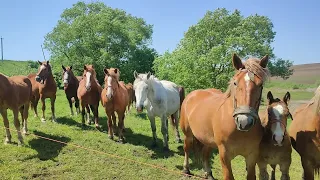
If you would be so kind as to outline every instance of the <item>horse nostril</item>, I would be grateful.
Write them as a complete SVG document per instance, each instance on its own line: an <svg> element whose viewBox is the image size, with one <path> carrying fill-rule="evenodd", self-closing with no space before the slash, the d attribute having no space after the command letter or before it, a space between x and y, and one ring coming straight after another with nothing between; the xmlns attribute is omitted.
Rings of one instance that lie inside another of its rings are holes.
<svg viewBox="0 0 320 180"><path fill-rule="evenodd" d="M276 141L275 136L275 134L272 135L272 140L275 141Z"/></svg>

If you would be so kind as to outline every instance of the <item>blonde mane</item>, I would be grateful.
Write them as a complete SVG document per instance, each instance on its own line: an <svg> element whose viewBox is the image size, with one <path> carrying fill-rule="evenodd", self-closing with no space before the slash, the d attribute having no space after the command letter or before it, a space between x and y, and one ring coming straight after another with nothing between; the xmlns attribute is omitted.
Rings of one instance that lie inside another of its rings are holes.
<svg viewBox="0 0 320 180"><path fill-rule="evenodd" d="M264 84L267 80L268 80L270 76L270 72L269 72L268 68L264 68L260 66L260 60L256 58L249 58L244 64L245 68L244 69L240 69L238 72L242 71L245 69L251 72L260 78ZM230 97L232 92L234 88L233 78L231 78L228 84L228 88L225 93L226 97Z"/></svg>
<svg viewBox="0 0 320 180"><path fill-rule="evenodd" d="M316 110L315 108L316 112L316 113L320 113L320 84L316 90L315 90L314 94L315 94L312 98L302 110L303 110L314 104L315 104Z"/></svg>

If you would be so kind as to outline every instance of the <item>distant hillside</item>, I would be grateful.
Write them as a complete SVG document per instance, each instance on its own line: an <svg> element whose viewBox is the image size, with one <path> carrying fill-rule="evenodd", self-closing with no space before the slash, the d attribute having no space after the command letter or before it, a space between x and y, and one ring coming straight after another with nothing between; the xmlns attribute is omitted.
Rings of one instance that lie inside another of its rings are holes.
<svg viewBox="0 0 320 180"><path fill-rule="evenodd" d="M290 78L286 80L284 80L280 78L272 78L272 80L279 81L281 82L282 81L295 83L304 84L311 84L320 83L320 63L315 63L311 64L295 65L294 64L293 69L294 71L292 76L290 76Z"/></svg>
<svg viewBox="0 0 320 180"><path fill-rule="evenodd" d="M36 68L32 68L35 62L23 61L19 61L7 60L1 61L0 59L0 73L4 74L8 76L17 75L27 75L33 72L36 72L37 70Z"/></svg>

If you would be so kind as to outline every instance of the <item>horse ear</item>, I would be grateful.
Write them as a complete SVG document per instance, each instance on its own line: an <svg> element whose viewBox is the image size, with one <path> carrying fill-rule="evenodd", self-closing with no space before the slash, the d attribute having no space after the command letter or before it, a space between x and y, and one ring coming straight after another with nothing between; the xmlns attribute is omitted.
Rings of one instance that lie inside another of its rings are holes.
<svg viewBox="0 0 320 180"><path fill-rule="evenodd" d="M233 65L236 70L243 69L244 67L244 66L241 59L235 54L237 53L234 53L232 59Z"/></svg>
<svg viewBox="0 0 320 180"><path fill-rule="evenodd" d="M148 72L147 77L148 80L151 76L151 72Z"/></svg>
<svg viewBox="0 0 320 180"><path fill-rule="evenodd" d="M269 56L267 55L265 55L260 61L260 65L261 67L266 68L269 60Z"/></svg>
<svg viewBox="0 0 320 180"><path fill-rule="evenodd" d="M135 69L134 73L133 73L135 78L139 77L138 76L138 74Z"/></svg>
<svg viewBox="0 0 320 180"><path fill-rule="evenodd" d="M66 69L62 64L62 68L65 72L66 70Z"/></svg>
<svg viewBox="0 0 320 180"><path fill-rule="evenodd" d="M84 66L84 70L87 70L87 68L85 64Z"/></svg>
<svg viewBox="0 0 320 180"><path fill-rule="evenodd" d="M268 103L269 105L272 104L272 103L274 100L273 96L270 90L267 94Z"/></svg>
<svg viewBox="0 0 320 180"><path fill-rule="evenodd" d="M70 70L72 70L72 66L70 66Z"/></svg>
<svg viewBox="0 0 320 180"><path fill-rule="evenodd" d="M118 69L116 68L115 67L114 71L117 75L118 72Z"/></svg>
<svg viewBox="0 0 320 180"><path fill-rule="evenodd" d="M42 65L42 61L41 63L38 59L38 63L41 65Z"/></svg>
<svg viewBox="0 0 320 180"><path fill-rule="evenodd" d="M291 96L289 92L287 92L283 98L283 101L288 105L289 102L291 98Z"/></svg>
<svg viewBox="0 0 320 180"><path fill-rule="evenodd" d="M49 65L49 61L46 61L46 64Z"/></svg>
<svg viewBox="0 0 320 180"><path fill-rule="evenodd" d="M104 68L104 71L105 75L109 75L109 73L107 68Z"/></svg>

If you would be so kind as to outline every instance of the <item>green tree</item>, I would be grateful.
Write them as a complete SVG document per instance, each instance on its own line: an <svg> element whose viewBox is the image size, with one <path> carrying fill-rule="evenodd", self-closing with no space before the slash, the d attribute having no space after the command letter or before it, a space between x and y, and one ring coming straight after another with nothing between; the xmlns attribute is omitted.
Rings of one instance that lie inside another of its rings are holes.
<svg viewBox="0 0 320 180"><path fill-rule="evenodd" d="M215 12L208 11L202 19L197 24L190 27L177 47L172 53L166 52L154 61L154 68L156 75L160 78L171 80L186 87L189 90L212 87L225 89L230 78L234 72L231 61L232 53L235 52L244 59L252 56L261 58L268 53L271 58L275 58L271 44L273 41L276 33L273 30L273 25L270 19L264 16L257 15L252 15L244 18L237 9L232 13L223 8L213 11Z"/></svg>
<svg viewBox="0 0 320 180"><path fill-rule="evenodd" d="M147 47L151 43L152 29L152 25L147 24L142 18L138 18L126 13L125 11L117 9L113 9L100 2L88 3L78 2L70 8L63 11L61 18L51 32L46 35L44 44L46 49L51 52L51 58L55 75L58 76L62 73L61 64L68 65L73 65L74 72L78 75L82 74L84 64L93 64L97 72L98 80L102 83L104 77L103 68L116 67L122 72L121 79L127 82L132 79L134 73L127 73L130 72L144 70L151 70L151 66L148 67L144 66L154 60L155 50ZM135 64L138 60L141 65L127 65L130 64ZM144 55L136 55L141 53Z"/></svg>
<svg viewBox="0 0 320 180"><path fill-rule="evenodd" d="M271 73L271 76L275 76L280 77L284 79L288 79L293 73L293 69L291 69L292 65L293 65L292 61L286 60L284 60L280 58L277 59L273 61L274 62L268 64L268 67Z"/></svg>

